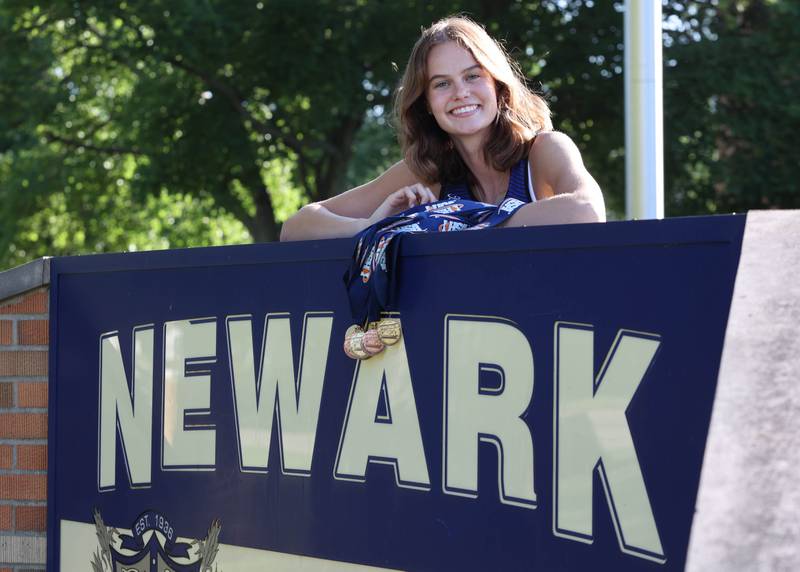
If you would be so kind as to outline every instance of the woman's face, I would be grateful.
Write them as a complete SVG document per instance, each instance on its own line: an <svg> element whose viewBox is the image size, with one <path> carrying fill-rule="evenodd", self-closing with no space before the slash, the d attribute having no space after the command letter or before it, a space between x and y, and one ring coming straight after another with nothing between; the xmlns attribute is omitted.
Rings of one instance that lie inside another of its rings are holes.
<svg viewBox="0 0 800 572"><path fill-rule="evenodd" d="M483 132L494 122L498 110L495 83L491 75L479 65L469 50L452 41L434 46L428 56L427 66L428 72L426 96L429 109L442 129L453 137L463 137L470 136Z"/></svg>

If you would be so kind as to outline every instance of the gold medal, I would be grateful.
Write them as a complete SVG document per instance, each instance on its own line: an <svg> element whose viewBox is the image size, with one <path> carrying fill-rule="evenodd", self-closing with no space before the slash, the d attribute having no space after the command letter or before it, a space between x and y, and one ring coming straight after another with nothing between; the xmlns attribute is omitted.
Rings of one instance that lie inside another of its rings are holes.
<svg viewBox="0 0 800 572"><path fill-rule="evenodd" d="M386 345L393 345L400 340L402 333L400 320L396 318L384 318L377 323L376 331L381 342Z"/></svg>

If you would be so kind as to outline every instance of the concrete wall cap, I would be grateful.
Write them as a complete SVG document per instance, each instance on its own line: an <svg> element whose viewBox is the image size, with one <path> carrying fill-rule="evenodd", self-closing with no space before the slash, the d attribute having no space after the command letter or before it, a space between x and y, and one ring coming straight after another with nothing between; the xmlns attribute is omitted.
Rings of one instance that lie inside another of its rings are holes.
<svg viewBox="0 0 800 572"><path fill-rule="evenodd" d="M11 269L0 272L0 301L17 296L26 292L50 284L50 261L51 257L43 257Z"/></svg>

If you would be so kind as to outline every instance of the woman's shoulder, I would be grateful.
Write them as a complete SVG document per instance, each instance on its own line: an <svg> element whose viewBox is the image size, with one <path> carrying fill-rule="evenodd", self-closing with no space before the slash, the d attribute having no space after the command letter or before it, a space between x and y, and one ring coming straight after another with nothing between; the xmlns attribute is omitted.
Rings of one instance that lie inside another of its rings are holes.
<svg viewBox="0 0 800 572"><path fill-rule="evenodd" d="M573 151L578 151L577 147L573 140L565 133L558 131L550 130L552 131L541 131L534 137L530 146L529 156L540 155L551 153L569 153Z"/></svg>
<svg viewBox="0 0 800 572"><path fill-rule="evenodd" d="M554 173L574 165L582 165L583 163L579 149L572 139L565 133L557 131L544 131L537 134L531 144L528 158L533 172L542 171Z"/></svg>
<svg viewBox="0 0 800 572"><path fill-rule="evenodd" d="M529 153L529 161L534 187L537 191L537 196L548 197L560 193L565 181L581 180L587 175L580 152L575 142L566 134L556 131L548 131L537 134L531 146Z"/></svg>

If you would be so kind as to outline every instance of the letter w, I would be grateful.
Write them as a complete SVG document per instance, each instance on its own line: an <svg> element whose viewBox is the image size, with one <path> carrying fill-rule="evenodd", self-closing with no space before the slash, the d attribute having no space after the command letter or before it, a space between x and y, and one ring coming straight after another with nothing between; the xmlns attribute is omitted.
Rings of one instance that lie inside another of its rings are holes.
<svg viewBox="0 0 800 572"><path fill-rule="evenodd" d="M267 314L265 321L260 364L255 363L251 316L231 316L226 319L231 378L236 416L240 464L241 470L247 472L267 472L274 412L277 412L282 472L309 476L311 467L333 319L332 313L306 313L304 320L298 376L295 376L289 314ZM260 368L256 379L256 365Z"/></svg>

